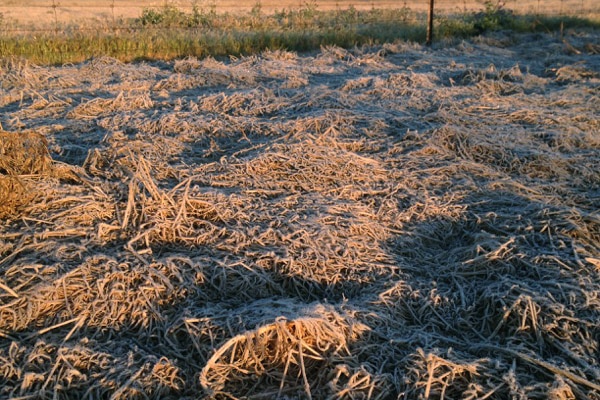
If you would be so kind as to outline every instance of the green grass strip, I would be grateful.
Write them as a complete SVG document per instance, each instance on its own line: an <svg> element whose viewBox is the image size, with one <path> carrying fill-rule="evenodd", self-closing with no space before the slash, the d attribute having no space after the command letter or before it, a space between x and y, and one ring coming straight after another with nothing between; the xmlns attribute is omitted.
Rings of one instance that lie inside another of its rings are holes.
<svg viewBox="0 0 600 400"><path fill-rule="evenodd" d="M359 11L352 7L344 10L320 11L313 7L263 14L258 6L245 15L218 14L212 10L194 9L192 13L186 13L171 6L145 10L139 18L124 21L118 27L66 26L35 32L0 30L0 58L23 58L42 65L77 63L93 57L108 56L124 61L149 60L169 60L188 56L203 57L236 56L253 54L268 49L285 49L291 51L310 51L325 45L334 45L346 48L366 44L377 44L398 40L423 42L425 38L425 17L414 13L407 9ZM438 40L473 36L487 32L506 29L518 32L553 31L560 29L600 27L599 21L573 17L547 17L513 14L501 8L488 8L485 12L441 16L436 19L435 35Z"/></svg>

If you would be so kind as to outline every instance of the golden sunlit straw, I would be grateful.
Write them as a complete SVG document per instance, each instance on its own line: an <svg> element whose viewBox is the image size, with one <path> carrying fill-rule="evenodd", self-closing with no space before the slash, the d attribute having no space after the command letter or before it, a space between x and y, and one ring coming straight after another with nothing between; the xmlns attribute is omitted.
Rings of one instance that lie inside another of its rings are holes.
<svg viewBox="0 0 600 400"><path fill-rule="evenodd" d="M75 65L43 66L15 58L0 64L0 232L0 399L337 399L341 400L546 398L567 400L599 398L600 243L600 142L597 92L600 67L594 45L600 40L599 32L583 28L558 35L500 31L471 38L441 40L431 47L404 40L344 48L328 44L308 53L282 48L237 57L186 57L173 61L126 63L103 55Z"/></svg>

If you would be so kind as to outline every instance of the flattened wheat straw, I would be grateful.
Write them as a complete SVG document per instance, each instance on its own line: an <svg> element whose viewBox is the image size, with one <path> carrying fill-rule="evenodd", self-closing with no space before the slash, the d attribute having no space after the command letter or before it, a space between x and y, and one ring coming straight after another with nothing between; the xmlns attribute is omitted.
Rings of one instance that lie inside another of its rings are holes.
<svg viewBox="0 0 600 400"><path fill-rule="evenodd" d="M550 35L522 36L499 33L432 49L401 42L345 50L331 46L311 55L278 51L228 60L186 59L168 63L124 64L105 57L62 67L39 67L18 61L1 64L0 106L4 111L0 140L0 369L0 398L276 398L385 399L399 398L595 398L600 395L598 358L600 202L600 145L597 86L598 58L586 50L586 44L599 41L597 31L565 36L570 47Z"/></svg>

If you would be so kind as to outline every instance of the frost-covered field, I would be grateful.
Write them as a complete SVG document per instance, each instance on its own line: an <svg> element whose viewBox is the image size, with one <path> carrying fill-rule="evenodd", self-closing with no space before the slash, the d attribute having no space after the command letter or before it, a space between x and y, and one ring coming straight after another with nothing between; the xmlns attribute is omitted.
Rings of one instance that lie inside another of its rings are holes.
<svg viewBox="0 0 600 400"><path fill-rule="evenodd" d="M600 64L598 32L578 32L561 38L543 35L500 35L431 49L404 42L349 51L330 47L312 55L278 51L229 61L187 59L168 63L124 64L106 58L60 67L41 67L19 62L3 62L0 73L0 121L6 131L0 138L0 398L80 399L181 398L446 399L600 398Z"/></svg>

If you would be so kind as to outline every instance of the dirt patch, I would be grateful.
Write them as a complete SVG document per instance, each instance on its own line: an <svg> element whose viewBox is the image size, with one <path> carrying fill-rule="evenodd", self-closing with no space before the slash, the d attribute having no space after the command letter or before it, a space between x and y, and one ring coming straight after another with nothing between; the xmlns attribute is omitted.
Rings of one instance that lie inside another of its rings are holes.
<svg viewBox="0 0 600 400"><path fill-rule="evenodd" d="M200 11L237 14L247 13L253 10L270 14L283 10L303 9L324 11L353 8L357 10L386 9L405 7L416 13L425 14L428 10L428 2L417 1L363 0L354 1L342 0L326 0L312 1L290 0L276 1L272 0L250 1L221 0L217 1L203 0L195 2L187 0L141 0L137 1L127 0L103 0L95 1L91 4L77 0L63 0L59 1L45 0L5 0L0 6L0 14L10 21L16 21L20 25L49 28L54 29L56 24L78 24L88 28L93 27L103 29L98 23L112 24L123 19L140 17L145 8L159 9L167 4L185 12L192 12L194 3ZM502 1L505 8L519 14L597 16L599 11L595 0L550 0L542 3L538 0ZM452 0L436 0L436 14L440 14L483 11L485 2L474 0L456 1Z"/></svg>
<svg viewBox="0 0 600 400"><path fill-rule="evenodd" d="M1 66L0 121L10 133L2 132L0 190L6 205L22 197L21 188L36 195L3 214L0 226L0 397L54 398L419 398L600 398L600 247L600 126L597 119L600 59L589 47L600 40L597 32L570 32L564 37L504 34L430 48L403 42L349 51L329 46L312 55L275 51L228 61L187 59L169 63L122 64L107 57L64 67L40 67L14 61ZM35 132L35 145L13 141L15 132Z"/></svg>

